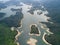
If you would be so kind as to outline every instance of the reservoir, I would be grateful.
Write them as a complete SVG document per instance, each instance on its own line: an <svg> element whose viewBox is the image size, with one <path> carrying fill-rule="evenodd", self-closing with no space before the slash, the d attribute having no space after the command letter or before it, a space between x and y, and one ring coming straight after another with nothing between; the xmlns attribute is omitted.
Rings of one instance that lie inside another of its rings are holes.
<svg viewBox="0 0 60 45"><path fill-rule="evenodd" d="M20 45L33 45L31 44L27 44L28 40L32 39L30 38L37 40L36 44L34 45L52 45L50 44L46 44L48 43L44 42L43 37L44 33L49 34L50 34L47 30L47 28L43 29L44 28L40 28L42 27L42 23L39 22L48 22L47 18L48 19L50 18L46 16L48 13L48 11L46 10L44 11L40 10L36 10L35 9L34 14L32 14L29 12L28 12L32 7L32 5L28 5L23 3L21 3L22 7L21 5L23 16L23 20L22 18L21 23L22 27L20 28L19 29L20 32L22 30L23 31L21 35L18 37L18 41ZM33 35L29 35L30 31L30 25L33 25L31 24L36 24L39 29L40 33L40 36ZM41 12L43 13L39 15L37 12ZM42 9L42 6L41 7ZM43 8L44 8L44 7L43 6ZM33 42L34 42L34 41L33 40Z"/></svg>

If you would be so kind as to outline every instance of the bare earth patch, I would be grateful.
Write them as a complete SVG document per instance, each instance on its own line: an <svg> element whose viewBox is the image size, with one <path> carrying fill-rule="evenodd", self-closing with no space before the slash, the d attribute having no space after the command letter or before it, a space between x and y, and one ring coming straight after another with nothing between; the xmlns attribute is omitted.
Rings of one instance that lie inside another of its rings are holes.
<svg viewBox="0 0 60 45"><path fill-rule="evenodd" d="M32 45L36 45L37 41L36 39L30 38L27 42L27 44Z"/></svg>

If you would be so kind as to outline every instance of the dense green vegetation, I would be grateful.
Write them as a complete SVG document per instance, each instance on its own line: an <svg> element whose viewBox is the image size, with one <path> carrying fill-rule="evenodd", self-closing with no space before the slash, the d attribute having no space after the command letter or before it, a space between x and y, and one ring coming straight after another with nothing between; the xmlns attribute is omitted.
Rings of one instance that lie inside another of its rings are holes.
<svg viewBox="0 0 60 45"><path fill-rule="evenodd" d="M12 11L20 11L20 9L17 9L11 8Z"/></svg>
<svg viewBox="0 0 60 45"><path fill-rule="evenodd" d="M49 35L47 35L45 36L47 41L53 45L60 45L60 35L59 34L56 34L52 35L47 36Z"/></svg>
<svg viewBox="0 0 60 45"><path fill-rule="evenodd" d="M34 25L32 25L31 28L31 32L29 33L34 34L39 34L38 28Z"/></svg>
<svg viewBox="0 0 60 45"><path fill-rule="evenodd" d="M44 4L47 9L49 13L50 14L46 16L48 16L52 19L49 20L49 22L53 22L53 24L49 23L45 23L50 30L50 31L54 33L54 34L48 36L47 34L46 36L46 40L53 45L60 45L60 8L59 4L60 6L60 1L59 0L55 0L51 2L49 2Z"/></svg>
<svg viewBox="0 0 60 45"><path fill-rule="evenodd" d="M15 30L16 31L11 31L10 27L9 27L5 24L0 24L0 45L16 45L15 38L16 33L17 35L17 31Z"/></svg>
<svg viewBox="0 0 60 45"><path fill-rule="evenodd" d="M0 13L0 18L4 17L6 14L1 12Z"/></svg>
<svg viewBox="0 0 60 45"><path fill-rule="evenodd" d="M45 23L50 30L50 31L54 33L55 34L47 35L46 34L45 39L50 43L53 45L60 45L60 24L54 23L53 24L49 23Z"/></svg>
<svg viewBox="0 0 60 45"><path fill-rule="evenodd" d="M17 11L15 15L13 16L8 17L0 21L0 23L4 22L6 24L10 27L18 27L22 24L20 24L22 17L23 19L23 13L22 15L21 11Z"/></svg>
<svg viewBox="0 0 60 45"><path fill-rule="evenodd" d="M17 12L16 13L14 16L12 15L9 17L3 18L5 19L0 20L0 45L17 45L15 39L15 37L17 33L16 29L15 31L11 31L11 29L9 28L14 27L18 27L22 24L20 24L22 17L23 19L23 14L22 14L20 9L18 10L13 10ZM0 17L3 17L5 14L6 13L0 13Z"/></svg>

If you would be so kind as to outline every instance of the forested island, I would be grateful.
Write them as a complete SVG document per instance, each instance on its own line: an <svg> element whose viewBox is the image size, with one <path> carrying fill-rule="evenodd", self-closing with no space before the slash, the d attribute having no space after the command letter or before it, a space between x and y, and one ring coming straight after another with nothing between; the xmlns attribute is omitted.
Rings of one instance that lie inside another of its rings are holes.
<svg viewBox="0 0 60 45"><path fill-rule="evenodd" d="M31 30L30 34L39 34L39 31L37 27L35 26L37 25L33 25L31 26Z"/></svg>

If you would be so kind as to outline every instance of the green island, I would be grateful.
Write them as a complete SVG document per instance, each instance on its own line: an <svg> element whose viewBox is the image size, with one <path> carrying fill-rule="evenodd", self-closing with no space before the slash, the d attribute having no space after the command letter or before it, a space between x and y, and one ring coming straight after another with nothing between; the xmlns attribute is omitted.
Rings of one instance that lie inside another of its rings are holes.
<svg viewBox="0 0 60 45"><path fill-rule="evenodd" d="M0 45L17 45L15 39L16 34L17 36L17 31L16 30L12 31L11 32L10 26L9 28L6 24L2 23L0 25Z"/></svg>
<svg viewBox="0 0 60 45"><path fill-rule="evenodd" d="M31 32L29 33L34 34L39 34L38 28L34 25L32 25L31 28Z"/></svg>

